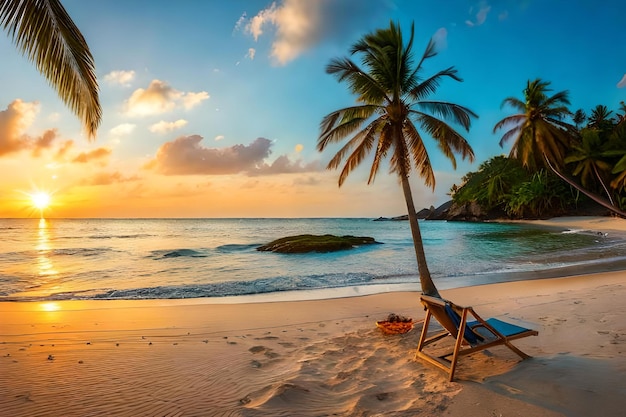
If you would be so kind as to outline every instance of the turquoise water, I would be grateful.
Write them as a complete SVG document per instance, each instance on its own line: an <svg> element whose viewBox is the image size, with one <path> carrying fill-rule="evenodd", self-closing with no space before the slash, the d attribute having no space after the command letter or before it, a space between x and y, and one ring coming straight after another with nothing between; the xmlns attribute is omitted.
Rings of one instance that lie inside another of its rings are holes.
<svg viewBox="0 0 626 417"><path fill-rule="evenodd" d="M376 222L369 219L121 219L0 219L2 238L0 245L0 300L125 299L220 297L238 295L277 293L292 294L306 290L361 287L378 288L383 291L400 284L419 290L417 269L408 222ZM537 278L626 268L626 236L517 224L422 221L421 226L429 267L436 284L444 288L518 279ZM280 254L256 251L256 247L280 237L301 233L370 236L383 243L340 252L320 254Z"/></svg>

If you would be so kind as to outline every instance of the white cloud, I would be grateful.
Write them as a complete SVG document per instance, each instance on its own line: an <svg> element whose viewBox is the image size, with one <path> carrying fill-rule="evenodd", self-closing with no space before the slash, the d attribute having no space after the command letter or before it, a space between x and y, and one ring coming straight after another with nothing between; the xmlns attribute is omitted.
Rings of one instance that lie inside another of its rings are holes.
<svg viewBox="0 0 626 417"><path fill-rule="evenodd" d="M210 97L208 93L204 91L196 93L190 92L188 93L184 93L182 97L182 102L184 109L188 110L199 105L202 101L206 100Z"/></svg>
<svg viewBox="0 0 626 417"><path fill-rule="evenodd" d="M124 123L115 127L110 130L110 133L116 136L124 136L129 134L133 132L136 126L135 124L125 123Z"/></svg>
<svg viewBox="0 0 626 417"><path fill-rule="evenodd" d="M443 50L447 48L447 37L448 33L446 28L443 27L438 29L432 37L435 43L438 50Z"/></svg>
<svg viewBox="0 0 626 417"><path fill-rule="evenodd" d="M475 15L475 21L470 20L466 20L466 24L471 27L483 25L482 24L486 21L488 13L490 12L491 8L486 2L482 2L479 10ZM473 8L471 8L469 13L473 13Z"/></svg>
<svg viewBox="0 0 626 417"><path fill-rule="evenodd" d="M120 71L113 71L105 75L104 80L111 84L116 84L121 85L125 87L129 87L135 76L135 71L124 71L118 70Z"/></svg>
<svg viewBox="0 0 626 417"><path fill-rule="evenodd" d="M154 133L158 133L163 134L184 127L188 123L187 120L180 119L173 122L167 122L162 120L150 126L149 130Z"/></svg>
<svg viewBox="0 0 626 417"><path fill-rule="evenodd" d="M261 11L251 18L245 28L247 32L253 36L254 40L258 41L268 27L274 30L268 33L273 36L271 52L271 57L280 65L284 65L295 59L303 53L325 39L331 39L335 42L346 39L353 39L355 31L362 32L362 27L378 21L381 13L393 7L392 2L374 2L359 0L344 0L340 1L326 0L305 1L299 0L284 0L280 2L275 2L269 7Z"/></svg>
<svg viewBox="0 0 626 417"><path fill-rule="evenodd" d="M217 141L223 140L225 138L224 135L219 135L215 137L214 140Z"/></svg>
<svg viewBox="0 0 626 417"><path fill-rule="evenodd" d="M249 48L248 50L248 54L247 52L246 57L250 59L250 60L254 60L255 54L256 54L256 50L253 48Z"/></svg>
<svg viewBox="0 0 626 417"><path fill-rule="evenodd" d="M125 104L125 113L129 116L145 116L165 113L173 110L179 105L188 110L198 105L209 97L208 92L182 92L173 88L163 81L157 80L153 80L150 84L147 89L140 88L134 91Z"/></svg>
<svg viewBox="0 0 626 417"><path fill-rule="evenodd" d="M620 81L617 85L618 88L622 88L626 87L626 74L624 74L624 75Z"/></svg>

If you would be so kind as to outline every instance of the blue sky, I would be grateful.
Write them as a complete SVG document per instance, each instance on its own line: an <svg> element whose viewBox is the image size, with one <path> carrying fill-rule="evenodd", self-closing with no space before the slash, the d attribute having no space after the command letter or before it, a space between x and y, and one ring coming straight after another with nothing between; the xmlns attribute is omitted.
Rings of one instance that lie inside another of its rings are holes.
<svg viewBox="0 0 626 417"><path fill-rule="evenodd" d="M220 1L66 0L62 2L89 43L96 62L104 114L96 141L87 141L77 118L67 109L32 64L20 55L6 34L0 37L0 92L0 190L3 200L0 217L21 217L34 215L27 196L40 189L53 194L48 217L369 217L400 215L407 212L398 182L384 167L373 185L367 185L367 166L353 173L340 190L337 186L338 172L323 169L336 148L320 154L315 148L321 119L329 112L355 103L346 88L323 70L331 58L347 55L350 46L363 35L396 21L408 36L412 21L415 25L415 53L421 54L431 37L436 37L439 54L424 65L426 75L453 65L465 81L447 80L433 98L462 104L480 115L466 137L475 150L476 163L459 163L456 172L431 143L427 144L438 182L434 192L426 188L418 177L412 179L417 208L445 203L450 187L489 158L509 151L498 146L500 136L491 132L495 123L512 112L500 106L505 97L520 97L527 80L539 78L552 82L553 91L569 90L572 110L604 104L614 111L626 97L625 4L619 1L477 1L344 0Z"/></svg>

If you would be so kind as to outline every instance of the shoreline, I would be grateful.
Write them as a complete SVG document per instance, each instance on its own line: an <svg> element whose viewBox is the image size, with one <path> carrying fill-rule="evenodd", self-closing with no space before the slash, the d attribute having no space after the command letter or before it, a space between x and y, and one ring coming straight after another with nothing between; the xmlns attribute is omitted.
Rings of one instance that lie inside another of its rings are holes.
<svg viewBox="0 0 626 417"><path fill-rule="evenodd" d="M416 292L386 293L336 299L235 304L161 304L143 300L60 302L56 307L41 303L0 303L0 407L11 416L24 416L45 413L56 415L240 415L267 416L298 411L302 416L338 415L440 415L453 417L495 415L555 416L620 415L626 405L626 390L620 382L626 374L626 307L622 301L626 293L626 271L572 277L503 283L443 290L442 295L462 305L471 305L484 317L495 316L539 330L539 336L514 342L534 359L522 362L506 348L494 348L460 360L456 382L448 383L444 373L413 358L420 328L403 335L385 336L373 324L392 312L421 320L423 313Z"/></svg>

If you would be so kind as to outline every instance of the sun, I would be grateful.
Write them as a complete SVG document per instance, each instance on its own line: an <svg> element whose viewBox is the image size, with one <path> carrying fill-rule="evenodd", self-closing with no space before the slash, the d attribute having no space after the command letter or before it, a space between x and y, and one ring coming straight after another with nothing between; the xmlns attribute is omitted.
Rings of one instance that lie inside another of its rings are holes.
<svg viewBox="0 0 626 417"><path fill-rule="evenodd" d="M34 207L35 207L40 210L44 210L45 209L49 206L51 202L51 195L45 192L38 192L36 193L31 195L31 199Z"/></svg>

